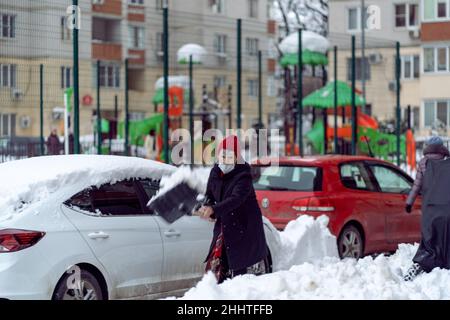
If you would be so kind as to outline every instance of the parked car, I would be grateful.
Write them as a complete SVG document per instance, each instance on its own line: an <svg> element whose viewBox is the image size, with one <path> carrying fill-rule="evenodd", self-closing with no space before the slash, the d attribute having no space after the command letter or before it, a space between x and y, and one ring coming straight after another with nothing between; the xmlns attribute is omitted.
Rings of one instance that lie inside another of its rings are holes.
<svg viewBox="0 0 450 320"><path fill-rule="evenodd" d="M148 160L124 157L106 156L56 156L35 158L0 164L0 175L6 183L0 187L0 299L111 299L156 298L179 294L190 288L202 277L204 270L203 261L208 251L212 235L213 224L195 216L185 216L173 224L169 224L149 210L146 205L150 198L157 192L162 175L172 173L176 168ZM265 228L269 251L273 252L271 243L273 228L266 224ZM80 286L73 285L78 278Z"/></svg>
<svg viewBox="0 0 450 320"><path fill-rule="evenodd" d="M358 258L369 254L394 251L400 243L412 243L420 240L421 200L419 196L410 215L405 212L405 201L413 183L413 179L397 167L388 162L364 156L327 155L315 157L284 157L279 160L279 166L266 166L258 164L253 167L254 183L258 199L264 215L279 229L284 229L288 222L295 219L300 215L310 215L316 217L323 215L329 216L329 228L337 238L338 251L341 257L351 257Z"/></svg>

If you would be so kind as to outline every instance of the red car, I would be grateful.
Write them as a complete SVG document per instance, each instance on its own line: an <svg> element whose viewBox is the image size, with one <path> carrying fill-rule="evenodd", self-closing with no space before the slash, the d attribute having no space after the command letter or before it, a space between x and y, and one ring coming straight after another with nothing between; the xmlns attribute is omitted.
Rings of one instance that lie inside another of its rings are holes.
<svg viewBox="0 0 450 320"><path fill-rule="evenodd" d="M310 215L316 217L326 214L329 218L329 228L336 237L340 256L358 258L368 254L395 251L399 243L411 243L420 241L421 202L420 195L416 201L411 214L405 212L405 202L414 180L397 167L388 162L364 156L329 155L313 157L284 157L279 160L279 166L268 166L257 164L253 166L254 184L260 206L264 215L279 229L284 229L288 222L295 219L300 215Z"/></svg>

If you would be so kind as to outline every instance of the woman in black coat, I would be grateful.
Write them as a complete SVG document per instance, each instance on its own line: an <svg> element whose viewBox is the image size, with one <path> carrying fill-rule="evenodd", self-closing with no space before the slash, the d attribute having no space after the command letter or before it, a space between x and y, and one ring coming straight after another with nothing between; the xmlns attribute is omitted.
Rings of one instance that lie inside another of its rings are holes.
<svg viewBox="0 0 450 320"><path fill-rule="evenodd" d="M237 136L230 136L222 141L217 150L218 162L211 171L207 186L206 195L210 204L199 209L198 213L202 218L215 220L215 224L212 243L206 260L207 264L206 270L214 272L220 284L227 278L249 273L256 274L264 274L268 266L267 259L268 253L261 212L257 202L252 180L250 165L243 160L240 154Z"/></svg>

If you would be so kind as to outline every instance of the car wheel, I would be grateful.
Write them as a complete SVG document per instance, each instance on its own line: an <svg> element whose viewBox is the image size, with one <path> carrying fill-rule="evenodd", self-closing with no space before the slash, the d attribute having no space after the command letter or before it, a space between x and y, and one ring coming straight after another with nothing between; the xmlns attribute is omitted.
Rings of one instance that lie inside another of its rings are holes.
<svg viewBox="0 0 450 320"><path fill-rule="evenodd" d="M96 277L89 272L85 270L81 270L80 274L80 278L79 285L75 284L74 287L67 285L71 280L68 278L72 275L67 274L60 280L56 288L53 296L53 300L103 300L103 295L101 287Z"/></svg>
<svg viewBox="0 0 450 320"><path fill-rule="evenodd" d="M363 241L361 233L355 226L351 225L345 227L341 233L338 239L338 248L339 254L341 258L353 258L358 259L363 256Z"/></svg>

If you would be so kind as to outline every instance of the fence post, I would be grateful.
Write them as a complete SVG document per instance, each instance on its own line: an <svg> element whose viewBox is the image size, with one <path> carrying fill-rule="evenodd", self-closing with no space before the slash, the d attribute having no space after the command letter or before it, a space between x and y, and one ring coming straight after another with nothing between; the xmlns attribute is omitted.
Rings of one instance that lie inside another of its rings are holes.
<svg viewBox="0 0 450 320"><path fill-rule="evenodd" d="M231 129L232 127L232 86L230 83L228 86L228 108L229 114L228 129Z"/></svg>
<svg viewBox="0 0 450 320"><path fill-rule="evenodd" d="M303 109L303 68L302 53L303 49L302 40L303 35L301 27L298 31L298 64L297 77L298 75L297 83L298 81L297 87L298 109L297 115L298 129L298 140L299 146L300 156L304 156L303 147L303 125L302 121ZM291 150L295 151L295 143L291 143Z"/></svg>
<svg viewBox="0 0 450 320"><path fill-rule="evenodd" d="M40 153L42 157L44 154L44 134L43 130L44 118L44 110L43 112L44 107L44 103L43 98L44 94L43 81L43 76L44 68L43 64L40 64Z"/></svg>
<svg viewBox="0 0 450 320"><path fill-rule="evenodd" d="M352 90L351 95L352 117L352 132L351 147L351 151L352 155L356 155L357 147L357 118L356 95L356 91L355 93L356 85L356 77L355 73L356 69L355 56L355 36L353 35L351 39L351 84L352 82L351 88Z"/></svg>
<svg viewBox="0 0 450 320"><path fill-rule="evenodd" d="M73 41L73 61L74 95L74 153L79 155L80 151L80 143L79 139L80 135L79 110L79 32L78 27L79 29L78 21L79 17L78 4L78 0L73 0L73 5L75 9L74 16Z"/></svg>
<svg viewBox="0 0 450 320"><path fill-rule="evenodd" d="M164 111L163 140L164 162L169 164L169 98L168 94L169 88L169 38L168 13L168 6L166 1L163 10L163 39L164 61L163 65L164 81Z"/></svg>
<svg viewBox="0 0 450 320"><path fill-rule="evenodd" d="M97 119L97 153L100 155L102 152L101 148L102 146L102 141L101 124L100 103L100 62L98 59L97 64L97 93L97 103L96 107Z"/></svg>
<svg viewBox="0 0 450 320"><path fill-rule="evenodd" d="M125 81L124 79L125 85L125 120L124 127L125 145L124 143L125 151L125 155L128 156L130 155L129 150L129 88L128 77L129 77L128 73L129 71L128 69L129 61L127 57L125 60Z"/></svg>
<svg viewBox="0 0 450 320"><path fill-rule="evenodd" d="M194 164L194 124L193 113L194 109L193 76L193 57L194 56L190 55L189 60L189 120L190 142L190 164Z"/></svg>
<svg viewBox="0 0 450 320"><path fill-rule="evenodd" d="M237 129L240 129L242 125L241 119L242 105L242 19L238 19L237 22Z"/></svg>
<svg viewBox="0 0 450 320"><path fill-rule="evenodd" d="M339 152L338 131L338 119L337 121L338 113L338 79L337 58L337 53L338 49L337 46L334 46L334 150L335 154L338 154Z"/></svg>
<svg viewBox="0 0 450 320"><path fill-rule="evenodd" d="M263 124L262 115L263 104L262 89L262 80L263 82L262 75L262 52L260 49L258 52L258 128L261 129Z"/></svg>
<svg viewBox="0 0 450 320"><path fill-rule="evenodd" d="M401 119L400 98L400 42L397 42L396 45L396 100L396 133L397 161L397 166L400 166L400 125Z"/></svg>

